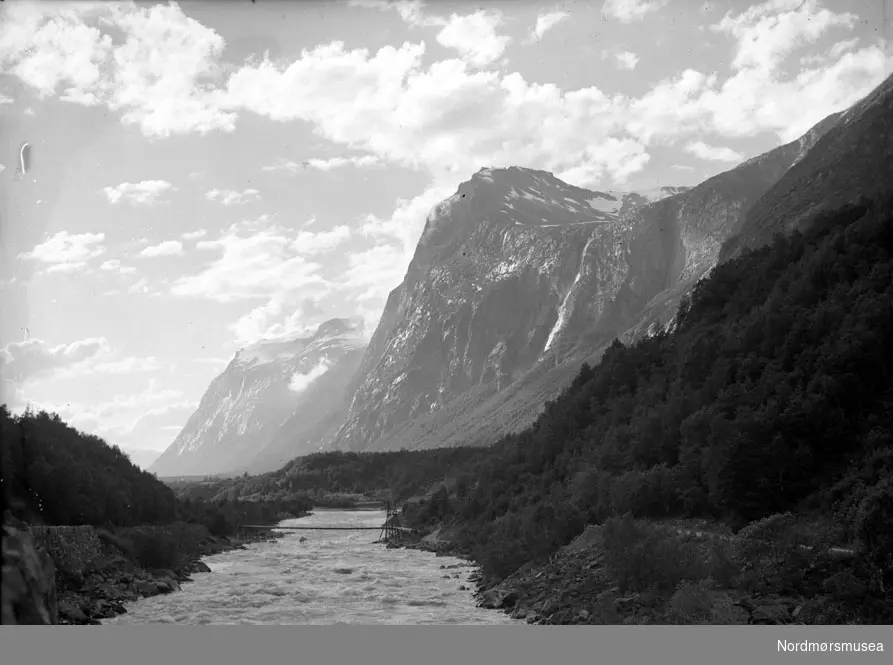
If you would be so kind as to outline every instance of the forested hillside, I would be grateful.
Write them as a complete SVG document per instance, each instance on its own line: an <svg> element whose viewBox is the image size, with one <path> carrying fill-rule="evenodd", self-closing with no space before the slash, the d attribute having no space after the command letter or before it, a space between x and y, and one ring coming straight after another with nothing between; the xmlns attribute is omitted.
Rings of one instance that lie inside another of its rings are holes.
<svg viewBox="0 0 893 665"><path fill-rule="evenodd" d="M2 484L4 499L15 518L31 523L54 525L88 525L114 527L167 524L179 520L203 524L219 535L231 533L240 522L274 523L279 512L303 513L309 506L299 499L257 502L180 502L171 489L152 474L140 469L117 447L109 445L99 437L83 433L67 425L55 414L27 412L19 416L12 416L6 406L0 405L0 426L2 430Z"/></svg>
<svg viewBox="0 0 893 665"><path fill-rule="evenodd" d="M597 367L584 366L573 383L526 432L503 439L485 457L467 466L458 492L441 491L414 515L415 524L454 523L461 525L459 541L493 577L504 577L528 562L543 561L581 532L583 526L627 514L637 518L706 517L739 528L758 519L790 511L805 523L818 515L830 540L854 546L873 575L885 575L887 588L893 585L893 540L889 526L893 518L893 199L876 202L865 200L816 219L806 233L775 237L773 244L717 267L681 308L672 332L651 336L626 348L616 341Z"/></svg>
<svg viewBox="0 0 893 665"><path fill-rule="evenodd" d="M407 500L418 494L424 494L432 485L446 478L451 479L457 470L479 462L490 452L487 448L438 449L416 452L404 451L381 453L331 452L314 454L292 460L280 470L258 476L246 476L203 483L186 483L177 488L178 497L210 501L250 499L303 498L315 505L351 505L352 498L386 498L398 502Z"/></svg>

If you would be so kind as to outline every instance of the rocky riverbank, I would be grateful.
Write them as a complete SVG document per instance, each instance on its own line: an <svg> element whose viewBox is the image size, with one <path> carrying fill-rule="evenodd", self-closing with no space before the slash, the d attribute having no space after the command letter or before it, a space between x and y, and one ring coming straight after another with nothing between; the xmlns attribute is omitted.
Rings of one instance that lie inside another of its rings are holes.
<svg viewBox="0 0 893 665"><path fill-rule="evenodd" d="M528 564L502 581L490 580L478 570L468 579L476 585L476 596L481 607L505 612L515 619L534 624L554 625L733 624L808 624L876 623L879 616L887 616L882 607L891 597L882 598L869 594L831 558L824 565L810 564L803 574L816 581L803 580L803 586L814 586L814 592L800 593L790 587L720 583L716 579L733 574L718 564L701 578L681 582L668 589L632 590L620 583L608 560L602 526L590 526L571 543L555 553L549 562L539 565ZM456 531L454 527L405 538L388 545L434 552L439 555L463 558L474 564L469 554L453 542ZM714 534L686 528L680 538L706 553L717 542Z"/></svg>
<svg viewBox="0 0 893 665"><path fill-rule="evenodd" d="M191 582L193 574L210 572L210 568L201 561L203 557L236 549L245 549L247 543L270 541L284 536L283 532L259 531L234 538L208 536L184 553L179 563L169 568L147 569L125 557L110 544L105 545L105 558L77 580L67 579L60 584L58 590L58 623L72 625L99 625L103 620L126 612L126 605L139 599L178 591L182 585Z"/></svg>

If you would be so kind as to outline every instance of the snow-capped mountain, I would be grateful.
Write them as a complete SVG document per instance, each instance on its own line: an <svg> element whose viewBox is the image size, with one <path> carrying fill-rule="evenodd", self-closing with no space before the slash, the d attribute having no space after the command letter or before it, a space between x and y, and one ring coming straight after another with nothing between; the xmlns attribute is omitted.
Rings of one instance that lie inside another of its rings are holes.
<svg viewBox="0 0 893 665"><path fill-rule="evenodd" d="M281 466L280 457L286 460L318 448L323 442L305 438L305 434L325 435L318 425L344 407L346 389L358 366L364 348L362 320L356 319L334 319L324 323L311 335L262 341L239 350L224 371L212 381L197 409L171 445L149 469L161 476L231 472L251 466L265 470ZM287 422L289 426L284 433L279 432Z"/></svg>

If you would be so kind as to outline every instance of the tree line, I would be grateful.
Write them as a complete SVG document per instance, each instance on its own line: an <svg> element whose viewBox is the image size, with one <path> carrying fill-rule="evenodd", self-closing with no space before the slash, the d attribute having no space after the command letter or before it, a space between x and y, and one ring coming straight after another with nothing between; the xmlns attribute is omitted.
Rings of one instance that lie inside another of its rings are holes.
<svg viewBox="0 0 893 665"><path fill-rule="evenodd" d="M83 433L65 423L57 414L27 410L20 415L13 415L6 405L0 405L0 438L2 442L2 472L0 478L5 503L14 518L30 523L53 525L91 525L110 528L168 524L180 521L203 524L215 535L230 535L243 523L273 524L284 514L302 515L310 508L309 502L298 497L269 498L258 501L236 501L223 499L214 501L180 500L173 490L150 473L137 467L123 451L94 435Z"/></svg>

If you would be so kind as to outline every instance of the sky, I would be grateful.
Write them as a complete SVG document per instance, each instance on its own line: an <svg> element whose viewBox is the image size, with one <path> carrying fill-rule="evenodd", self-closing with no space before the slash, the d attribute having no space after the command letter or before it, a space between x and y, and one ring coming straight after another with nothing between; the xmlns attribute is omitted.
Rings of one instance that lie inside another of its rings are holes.
<svg viewBox="0 0 893 665"><path fill-rule="evenodd" d="M401 282L430 209L480 168L514 165L548 170L571 184L596 189L635 190L664 185L691 185L801 135L820 119L855 102L890 73L893 0L725 0L615 0L583 2L275 2L270 0L168 3L8 1L0 7L0 399L16 412L28 405L56 413L81 430L97 434L141 460L169 446L208 386L237 350L260 339L305 332L334 317L362 316L371 336L389 291ZM30 144L30 162L21 170L20 149Z"/></svg>

